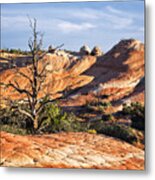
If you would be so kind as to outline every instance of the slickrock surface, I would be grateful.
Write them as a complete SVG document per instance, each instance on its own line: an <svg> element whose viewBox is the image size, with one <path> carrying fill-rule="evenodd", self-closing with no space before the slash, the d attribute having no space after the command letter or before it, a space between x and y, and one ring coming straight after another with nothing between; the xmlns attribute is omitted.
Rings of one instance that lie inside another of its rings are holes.
<svg viewBox="0 0 155 180"><path fill-rule="evenodd" d="M102 135L91 134L85 133L63 133L46 135L28 136L23 136L10 134L5 132L1 132L1 166L32 167L40 167L63 168L86 168L109 169L121 169L144 170L144 151L141 150L129 144L119 140L109 137Z"/></svg>

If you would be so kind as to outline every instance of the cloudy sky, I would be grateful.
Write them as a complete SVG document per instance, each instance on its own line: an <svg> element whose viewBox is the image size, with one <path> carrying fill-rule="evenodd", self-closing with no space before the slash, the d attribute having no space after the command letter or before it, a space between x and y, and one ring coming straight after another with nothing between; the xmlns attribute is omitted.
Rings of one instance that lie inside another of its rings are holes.
<svg viewBox="0 0 155 180"><path fill-rule="evenodd" d="M46 48L51 44L55 46L65 43L64 49L77 50L84 44L86 44L92 48L95 45L99 45L104 51L108 50L121 39L134 38L140 40L144 43L144 2L138 0L133 1L129 1L121 2L122 1L110 2L94 2L60 3L20 4L1 4L1 48L20 48L24 50L28 49L27 43L30 36L30 31L29 22L27 16L33 17L37 18L38 30L44 33L44 48Z"/></svg>

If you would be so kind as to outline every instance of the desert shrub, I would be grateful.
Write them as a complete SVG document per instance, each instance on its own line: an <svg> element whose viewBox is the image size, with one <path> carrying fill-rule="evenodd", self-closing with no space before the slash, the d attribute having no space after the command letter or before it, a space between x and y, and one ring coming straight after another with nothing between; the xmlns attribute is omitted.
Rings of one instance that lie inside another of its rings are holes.
<svg viewBox="0 0 155 180"><path fill-rule="evenodd" d="M84 130L84 126L78 121L76 116L72 113L67 113L62 110L58 105L57 103L53 103L46 105L43 110L40 117L40 124L39 131L53 133L64 131L68 132L69 131L82 131Z"/></svg>
<svg viewBox="0 0 155 180"><path fill-rule="evenodd" d="M87 129L87 124L85 123L79 122L76 116L72 113L67 113L62 110L58 105L57 103L50 103L45 106L40 113L39 118L39 125L38 130L34 132L32 120L25 115L21 113L16 109L11 108L0 109L0 124L3 128L5 131L18 134L22 134L22 130L24 135L26 132L27 134L40 133L55 133L63 131L67 132L70 131L86 131ZM26 105L22 105L22 109L27 110L27 106Z"/></svg>
<svg viewBox="0 0 155 180"><path fill-rule="evenodd" d="M91 112L90 113L94 111L94 106L90 104L87 104L86 107L87 112Z"/></svg>
<svg viewBox="0 0 155 180"><path fill-rule="evenodd" d="M140 130L144 130L145 128L145 107L140 104L141 103L136 102L135 103L131 103L131 105L129 106L125 104L124 103L123 109L122 111L124 115L128 115L130 116L132 121L132 125L131 125L132 127Z"/></svg>
<svg viewBox="0 0 155 180"><path fill-rule="evenodd" d="M91 102L91 105L98 106L104 106L102 107L107 108L111 106L111 102L107 102L98 100L98 101Z"/></svg>
<svg viewBox="0 0 155 180"><path fill-rule="evenodd" d="M27 130L22 128L20 128L17 126L13 125L9 125L5 124L6 125L1 125L0 129L1 131L5 131L10 133L24 135L28 134Z"/></svg>
<svg viewBox="0 0 155 180"><path fill-rule="evenodd" d="M130 143L133 143L138 141L137 135L136 135L134 130L130 127L123 125L122 125L115 123L107 123L101 120L102 121L95 122L90 125L90 129L95 129L97 133L104 134L110 136L115 137Z"/></svg>
<svg viewBox="0 0 155 180"><path fill-rule="evenodd" d="M33 130L32 129L33 124L31 120L25 115L20 113L17 109L14 109L10 107L8 108L6 108L0 109L0 125L4 127L3 129L9 130L8 129L10 130L8 131L14 133L15 131L19 132L18 131L17 129L25 131L28 133L32 133Z"/></svg>
<svg viewBox="0 0 155 180"><path fill-rule="evenodd" d="M113 121L114 120L114 116L111 114L107 114L109 115L103 115L102 118L103 121Z"/></svg>
<svg viewBox="0 0 155 180"><path fill-rule="evenodd" d="M86 104L87 110L90 112L94 111L95 109L99 111L104 113L104 112L107 108L111 106L111 103L109 102L103 102L99 100L98 101L88 102Z"/></svg>
<svg viewBox="0 0 155 180"><path fill-rule="evenodd" d="M111 102L100 102L101 105L105 107L110 107L111 106Z"/></svg>
<svg viewBox="0 0 155 180"><path fill-rule="evenodd" d="M21 122L20 119L23 118L18 112L13 110L10 108L4 108L6 109L1 109L0 112L0 123L3 124L14 125L19 126L20 122Z"/></svg>
<svg viewBox="0 0 155 180"><path fill-rule="evenodd" d="M20 49L10 49L9 52L15 54L21 54L22 52L22 50Z"/></svg>
<svg viewBox="0 0 155 180"><path fill-rule="evenodd" d="M99 111L103 112L104 113L107 108L111 106L111 103L109 102L104 102L100 101L102 102L99 101L97 105Z"/></svg>
<svg viewBox="0 0 155 180"><path fill-rule="evenodd" d="M126 126L124 125L114 124L110 125L112 124L108 125L104 125L99 131L99 133L103 133L103 134L115 137L121 139L130 143L133 143L138 141L136 134L134 132L131 127Z"/></svg>

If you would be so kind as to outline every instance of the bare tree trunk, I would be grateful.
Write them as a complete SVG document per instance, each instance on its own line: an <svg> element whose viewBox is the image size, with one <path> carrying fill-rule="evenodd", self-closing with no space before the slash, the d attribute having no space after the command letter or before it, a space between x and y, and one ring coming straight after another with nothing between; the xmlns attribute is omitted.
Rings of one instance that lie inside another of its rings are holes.
<svg viewBox="0 0 155 180"><path fill-rule="evenodd" d="M32 75L24 73L18 68L16 68L17 72L17 75L19 75L28 80L30 86L30 90L29 88L26 89L21 87L19 83L15 80L12 83L11 81L7 84L3 84L7 87L11 87L20 94L25 94L28 100L28 110L21 110L19 106L18 110L25 115L30 118L33 123L33 129L35 133L39 127L39 114L44 106L49 102L49 99L45 100L42 104L40 101L38 95L41 90L43 90L43 84L47 76L47 72L46 68L48 64L48 63L44 65L42 69L39 69L38 67L38 63L41 58L43 58L46 53L43 53L41 56L40 53L39 54L42 44L42 35L39 36L41 36L39 40L38 39L39 32L37 32L37 22L35 18L33 23L29 18L30 25L32 32L32 39L30 38L28 42L28 46L29 46L31 54L32 54L32 65L28 67L27 67L31 74ZM47 93L45 96L45 97L49 95L48 91Z"/></svg>
<svg viewBox="0 0 155 180"><path fill-rule="evenodd" d="M38 117L36 115L33 122L34 129L37 130L38 128Z"/></svg>

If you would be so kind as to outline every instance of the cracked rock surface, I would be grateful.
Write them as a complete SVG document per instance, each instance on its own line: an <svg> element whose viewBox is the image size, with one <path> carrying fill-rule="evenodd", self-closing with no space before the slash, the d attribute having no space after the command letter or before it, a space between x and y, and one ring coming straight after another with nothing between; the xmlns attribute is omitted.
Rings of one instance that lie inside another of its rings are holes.
<svg viewBox="0 0 155 180"><path fill-rule="evenodd" d="M63 168L85 168L108 169L119 169L144 170L144 151L133 146L127 143L108 136L92 134L80 132L74 132L45 135L25 136L11 134L1 131L1 166L12 167L40 167Z"/></svg>

